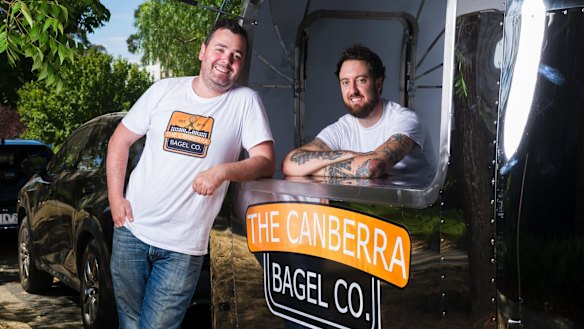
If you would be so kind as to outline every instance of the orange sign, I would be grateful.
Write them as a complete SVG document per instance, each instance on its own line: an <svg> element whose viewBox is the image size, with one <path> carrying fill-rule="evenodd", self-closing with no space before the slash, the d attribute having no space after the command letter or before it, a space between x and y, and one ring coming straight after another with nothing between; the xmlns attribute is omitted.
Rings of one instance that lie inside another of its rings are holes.
<svg viewBox="0 0 584 329"><path fill-rule="evenodd" d="M248 207L246 216L247 236L248 246L251 252L289 252L314 256L338 262L358 269L389 282L401 288L407 285L409 278L411 251L411 242L409 234L405 228L377 218L348 210L320 204L286 203L267 203Z"/></svg>
<svg viewBox="0 0 584 329"><path fill-rule="evenodd" d="M214 121L213 117L207 117L181 112L173 112L166 130L164 134L165 139L164 146L164 150L191 156L200 157L205 157L207 153L208 148L211 143L211 137Z"/></svg>

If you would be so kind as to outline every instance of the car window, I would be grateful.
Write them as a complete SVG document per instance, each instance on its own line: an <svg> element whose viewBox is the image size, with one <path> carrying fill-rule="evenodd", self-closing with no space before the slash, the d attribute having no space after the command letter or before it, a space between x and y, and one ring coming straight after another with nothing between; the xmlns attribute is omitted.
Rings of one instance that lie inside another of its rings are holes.
<svg viewBox="0 0 584 329"><path fill-rule="evenodd" d="M66 141L57 154L53 159L48 167L48 171L51 175L66 170L74 168L80 151L83 150L93 127L84 127L79 130L75 131Z"/></svg>
<svg viewBox="0 0 584 329"><path fill-rule="evenodd" d="M100 125L94 128L89 138L91 142L81 151L77 165L78 170L97 171L105 162L108 144L112 131L111 127Z"/></svg>

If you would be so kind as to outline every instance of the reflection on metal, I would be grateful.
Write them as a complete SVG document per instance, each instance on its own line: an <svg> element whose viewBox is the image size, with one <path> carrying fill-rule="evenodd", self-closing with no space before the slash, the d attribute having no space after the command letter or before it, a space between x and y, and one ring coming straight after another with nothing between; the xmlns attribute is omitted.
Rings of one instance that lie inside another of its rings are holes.
<svg viewBox="0 0 584 329"><path fill-rule="evenodd" d="M292 83L293 81L293 79L285 74L279 70L266 59L260 54L258 54L254 49L253 51L253 55L255 56L263 63L267 66L273 71L281 77L288 81Z"/></svg>
<svg viewBox="0 0 584 329"><path fill-rule="evenodd" d="M511 87L505 113L503 139L505 156L509 159L514 155L521 141L532 104L533 96L537 79L541 48L544 34L545 10L542 0L526 1L522 3L521 14L520 31L517 54Z"/></svg>
<svg viewBox="0 0 584 329"><path fill-rule="evenodd" d="M421 186L407 186L392 185L391 179L350 179L319 177L288 177L284 180L280 179L264 179L242 183L243 189L256 192L284 194L299 196L359 202L368 202L373 204L403 206L418 209L426 208L435 202L438 197L439 190L435 188L425 188Z"/></svg>

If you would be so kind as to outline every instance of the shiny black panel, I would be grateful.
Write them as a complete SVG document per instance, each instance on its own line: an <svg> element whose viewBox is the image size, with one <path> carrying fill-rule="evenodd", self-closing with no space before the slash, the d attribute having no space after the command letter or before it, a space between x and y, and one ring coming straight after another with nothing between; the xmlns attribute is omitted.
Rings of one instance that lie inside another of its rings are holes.
<svg viewBox="0 0 584 329"><path fill-rule="evenodd" d="M450 328L496 328L495 300L496 292L493 280L495 276L493 263L494 251L493 201L495 193L493 182L494 176L497 105L500 73L498 51L502 37L503 12L485 12L459 17L457 21L455 89L454 102L454 117L452 135L450 164L442 198L441 255L443 259L443 305L444 319ZM457 239L452 238L453 228L464 229L464 234L456 234Z"/></svg>
<svg viewBox="0 0 584 329"><path fill-rule="evenodd" d="M533 56L541 55L533 99L525 129L515 154L506 154L502 144L499 151L500 159L497 231L498 243L498 282L503 320L521 321L525 327L560 328L584 328L584 315L582 308L584 261L584 44L581 39L584 34L584 15L581 7L567 10L548 12L545 18L545 30L542 49L533 49ZM501 114L502 124L506 115L514 114L518 109L507 106ZM506 63L505 75L510 76L518 63ZM508 31L515 36L524 37L525 31ZM506 137L501 128L502 139Z"/></svg>

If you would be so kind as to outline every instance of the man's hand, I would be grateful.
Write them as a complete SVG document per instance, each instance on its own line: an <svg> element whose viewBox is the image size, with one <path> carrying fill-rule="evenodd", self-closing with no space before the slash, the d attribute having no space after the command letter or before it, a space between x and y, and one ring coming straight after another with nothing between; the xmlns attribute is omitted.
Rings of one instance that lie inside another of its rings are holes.
<svg viewBox="0 0 584 329"><path fill-rule="evenodd" d="M133 215L132 211L131 206L128 200L124 198L119 198L113 201L110 197L109 203L113 221L114 223L114 227L118 228L123 226L126 220L133 221Z"/></svg>
<svg viewBox="0 0 584 329"><path fill-rule="evenodd" d="M225 180L223 178L222 167L223 166L219 165L210 169L199 173L195 178L192 184L192 187L195 192L200 195L207 196L213 195L213 194Z"/></svg>
<svg viewBox="0 0 584 329"><path fill-rule="evenodd" d="M249 158L231 163L224 163L199 173L193 181L192 188L197 194L205 196L210 196L226 181L241 182L253 180L262 177L269 177L273 175L275 164L275 154L272 141L265 141L253 147L248 150Z"/></svg>

